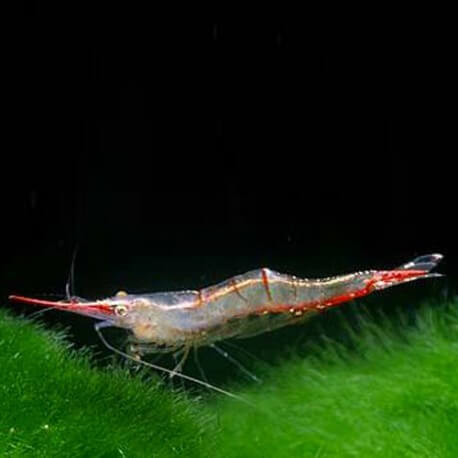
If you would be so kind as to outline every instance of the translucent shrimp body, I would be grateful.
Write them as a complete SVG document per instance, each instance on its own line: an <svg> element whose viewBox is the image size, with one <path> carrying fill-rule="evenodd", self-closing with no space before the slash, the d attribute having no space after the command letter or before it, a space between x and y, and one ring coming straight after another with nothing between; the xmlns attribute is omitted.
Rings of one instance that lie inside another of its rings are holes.
<svg viewBox="0 0 458 458"><path fill-rule="evenodd" d="M319 312L347 301L367 295L374 291L422 278L437 277L441 275L429 272L442 260L442 255L433 254L420 257L393 270L372 270L322 279L299 279L294 276L275 272L267 268L258 269L234 277L219 284L196 291L167 292L142 295L130 295L122 294L95 302L85 302L78 299L54 302L10 295L10 299L43 306L49 306L90 316L105 321L108 325L131 329L135 341L140 345L141 353L166 352L182 348L198 347L231 337L243 338L269 331L291 324L298 323Z"/></svg>

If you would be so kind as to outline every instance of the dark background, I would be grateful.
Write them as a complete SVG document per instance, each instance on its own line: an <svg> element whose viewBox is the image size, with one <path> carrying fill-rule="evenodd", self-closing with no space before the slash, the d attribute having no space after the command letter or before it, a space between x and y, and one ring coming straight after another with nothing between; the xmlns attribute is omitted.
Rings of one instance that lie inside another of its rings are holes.
<svg viewBox="0 0 458 458"><path fill-rule="evenodd" d="M89 298L108 296L123 288L134 292L198 288L262 265L303 276L336 274L369 268L389 268L422 254L439 251L447 256L440 270L448 275L433 292L452 294L458 269L456 244L454 162L456 152L452 62L456 59L446 25L428 17L378 23L372 16L354 24L305 16L304 21L261 19L233 20L180 10L172 13L135 9L46 7L37 2L26 4L10 41L5 92L9 98L3 153L1 209L3 217L1 292L4 303L8 294L63 294L74 248L79 246L75 269L75 294ZM419 284L401 287L404 293L430 290ZM72 319L61 313L54 320L70 324ZM89 327L89 319L79 319L80 327ZM20 312L31 309L15 305Z"/></svg>

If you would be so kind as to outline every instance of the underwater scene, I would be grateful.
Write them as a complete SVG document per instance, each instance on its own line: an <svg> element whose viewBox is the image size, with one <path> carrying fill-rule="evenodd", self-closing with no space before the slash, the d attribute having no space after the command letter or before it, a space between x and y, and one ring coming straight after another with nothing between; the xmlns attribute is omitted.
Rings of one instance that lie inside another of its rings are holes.
<svg viewBox="0 0 458 458"><path fill-rule="evenodd" d="M8 58L8 88L13 95L5 131L10 145L3 157L0 203L3 221L0 243L0 457L225 457L426 457L458 457L458 264L455 181L450 177L455 139L447 108L454 83L446 66L452 51L446 27L415 27L431 20L408 21L397 34L389 22L338 22L288 19L217 16L204 20L200 12L155 7L62 5L57 9L32 1L22 12Z"/></svg>

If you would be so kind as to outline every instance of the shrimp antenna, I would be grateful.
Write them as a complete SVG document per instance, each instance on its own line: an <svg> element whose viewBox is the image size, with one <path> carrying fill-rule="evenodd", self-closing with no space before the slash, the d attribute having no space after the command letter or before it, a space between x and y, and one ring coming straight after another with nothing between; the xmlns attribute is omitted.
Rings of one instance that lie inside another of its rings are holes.
<svg viewBox="0 0 458 458"><path fill-rule="evenodd" d="M65 289L67 299L70 300L74 295L74 268L77 254L79 247L77 243L73 251L71 263L69 272Z"/></svg>
<svg viewBox="0 0 458 458"><path fill-rule="evenodd" d="M37 310L39 311L34 312L29 315L27 317L32 319L43 314L48 311L53 310L54 310L54 307L47 307L45 308Z"/></svg>
<svg viewBox="0 0 458 458"><path fill-rule="evenodd" d="M198 379L181 373L175 372L166 368L142 360L138 360L126 353L111 345L102 334L101 329L110 327L114 327L109 321L102 321L95 324L94 328L102 342L108 349L136 363L139 363L154 369L168 374L172 376L176 375L184 379L195 383L245 403L251 406L255 407L254 405L245 399L239 396Z"/></svg>
<svg viewBox="0 0 458 458"><path fill-rule="evenodd" d="M55 307L51 306L50 306L38 310L28 315L29 316L27 317L32 319L43 314L48 311L53 310L55 310ZM43 294L37 294L38 297L51 297L62 298L62 294L49 293L45 293Z"/></svg>

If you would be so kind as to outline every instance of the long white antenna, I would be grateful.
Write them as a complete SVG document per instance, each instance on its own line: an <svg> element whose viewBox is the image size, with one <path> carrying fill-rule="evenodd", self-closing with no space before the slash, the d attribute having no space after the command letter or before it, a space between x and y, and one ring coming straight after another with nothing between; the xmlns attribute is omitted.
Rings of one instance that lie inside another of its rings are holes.
<svg viewBox="0 0 458 458"><path fill-rule="evenodd" d="M112 351L128 359L146 366L163 372L173 376L178 376L186 380L190 381L208 388L232 398L236 399L249 405L255 407L252 403L241 397L196 378L180 373L175 372L166 368L141 360L136 359L130 355L120 350L108 343L100 330L104 328L113 327L111 323L107 321L103 321L95 324L94 328L105 346Z"/></svg>

